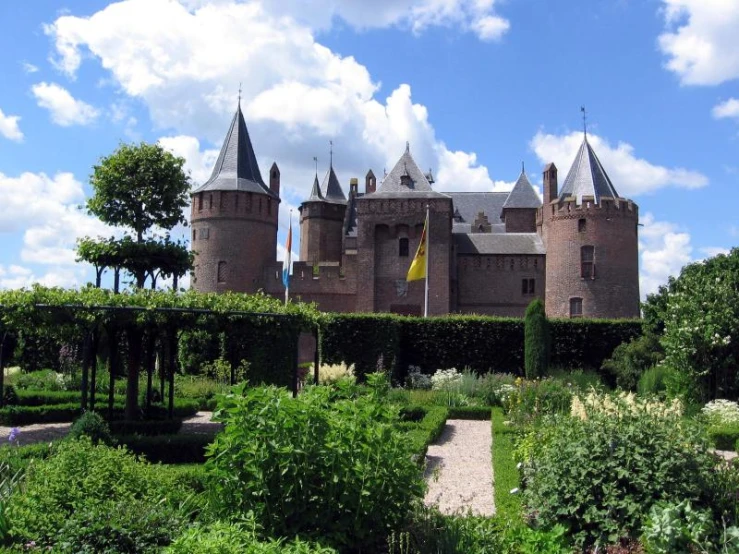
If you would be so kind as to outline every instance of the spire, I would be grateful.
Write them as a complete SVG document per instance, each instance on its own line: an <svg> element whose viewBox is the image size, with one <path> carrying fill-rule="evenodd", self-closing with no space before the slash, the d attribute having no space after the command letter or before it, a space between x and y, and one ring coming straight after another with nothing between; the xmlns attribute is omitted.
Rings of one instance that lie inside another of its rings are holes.
<svg viewBox="0 0 739 554"><path fill-rule="evenodd" d="M211 176L208 181L193 191L195 193L206 191L244 191L275 196L264 183L259 168L243 115L239 104L233 118Z"/></svg>
<svg viewBox="0 0 739 554"><path fill-rule="evenodd" d="M581 204L584 196L593 197L595 203L599 204L601 198L619 198L618 194L615 188L585 135L584 139L564 182L559 196L560 200L570 197L575 197L577 204Z"/></svg>
<svg viewBox="0 0 739 554"><path fill-rule="evenodd" d="M408 154L410 153L410 150L409 141L406 141L406 146L405 153Z"/></svg>
<svg viewBox="0 0 739 554"><path fill-rule="evenodd" d="M540 199L527 177L525 172L525 168L522 162L522 170L520 175L513 188L509 194L502 208L503 210L511 208L539 208L542 204Z"/></svg>
<svg viewBox="0 0 739 554"><path fill-rule="evenodd" d="M310 196L307 201L322 201L323 199L317 174L316 173L314 180Z"/></svg>
<svg viewBox="0 0 739 554"><path fill-rule="evenodd" d="M581 110L583 119L583 126L584 138L587 142L587 114L585 106L581 106Z"/></svg>

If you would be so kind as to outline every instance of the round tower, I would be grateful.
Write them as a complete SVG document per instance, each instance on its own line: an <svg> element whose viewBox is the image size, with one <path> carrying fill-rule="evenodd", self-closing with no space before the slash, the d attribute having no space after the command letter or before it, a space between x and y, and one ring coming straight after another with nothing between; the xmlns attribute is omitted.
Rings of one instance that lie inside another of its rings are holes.
<svg viewBox="0 0 739 554"><path fill-rule="evenodd" d="M347 201L331 163L329 170L321 187L316 174L310 197L299 206L301 239L300 248L300 260L310 263L327 262L342 262L342 253L344 221L347 207Z"/></svg>
<svg viewBox="0 0 739 554"><path fill-rule="evenodd" d="M191 223L192 247L195 256L192 288L200 292L218 292L229 291L253 293L264 287L265 267L276 262L280 172L275 163L270 170L270 187L266 186L262 179L243 116L239 105L232 122L210 179L192 193Z"/></svg>
<svg viewBox="0 0 739 554"><path fill-rule="evenodd" d="M546 247L546 289L545 300L547 316L552 317L634 318L640 317L638 261L638 206L631 201L620 197L589 143L586 136L558 196L556 180L552 183L551 170L545 178L551 201L546 197L540 213L540 220Z"/></svg>

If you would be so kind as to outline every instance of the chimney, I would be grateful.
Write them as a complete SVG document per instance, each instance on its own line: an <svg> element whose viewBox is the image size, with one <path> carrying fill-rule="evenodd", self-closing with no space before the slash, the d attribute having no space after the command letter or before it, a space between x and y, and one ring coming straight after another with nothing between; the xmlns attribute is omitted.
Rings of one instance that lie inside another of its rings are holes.
<svg viewBox="0 0 739 554"><path fill-rule="evenodd" d="M275 161L270 170L269 189L279 197L280 193L280 171Z"/></svg>
<svg viewBox="0 0 739 554"><path fill-rule="evenodd" d="M552 201L557 199L558 195L557 169L554 163L550 163L545 168L543 174L543 182L544 192L543 197L544 204L548 204Z"/></svg>
<svg viewBox="0 0 739 554"><path fill-rule="evenodd" d="M376 192L376 178L371 168L366 175L365 186L365 194L371 194Z"/></svg>
<svg viewBox="0 0 739 554"><path fill-rule="evenodd" d="M358 194L358 178L351 178L350 181L350 196L352 196L356 197Z"/></svg>

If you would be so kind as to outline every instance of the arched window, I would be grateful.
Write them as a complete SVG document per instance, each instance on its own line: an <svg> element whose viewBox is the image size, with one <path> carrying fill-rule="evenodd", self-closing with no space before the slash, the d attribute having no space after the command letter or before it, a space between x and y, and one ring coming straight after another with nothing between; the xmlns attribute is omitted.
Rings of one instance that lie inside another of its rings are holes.
<svg viewBox="0 0 739 554"><path fill-rule="evenodd" d="M570 298L570 317L573 318L578 317L582 317L583 311L582 298L576 297L574 298Z"/></svg>
<svg viewBox="0 0 739 554"><path fill-rule="evenodd" d="M409 257L409 239L405 237L399 238L398 247L398 253L399 257Z"/></svg>
<svg viewBox="0 0 739 554"><path fill-rule="evenodd" d="M595 269L594 246L590 245L581 246L581 277L585 279L587 278L591 279L595 279Z"/></svg>

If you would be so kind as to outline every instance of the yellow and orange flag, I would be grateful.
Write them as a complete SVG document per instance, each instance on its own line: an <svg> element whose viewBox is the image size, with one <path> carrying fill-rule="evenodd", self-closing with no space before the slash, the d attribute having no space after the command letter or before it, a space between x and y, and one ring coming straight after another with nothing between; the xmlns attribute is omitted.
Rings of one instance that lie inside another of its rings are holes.
<svg viewBox="0 0 739 554"><path fill-rule="evenodd" d="M409 281L421 280L427 277L427 235L428 217L425 222L419 245L414 258L408 271L406 280Z"/></svg>

